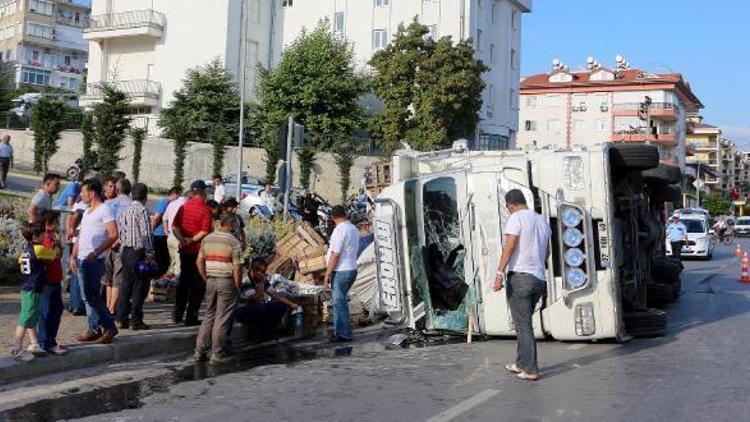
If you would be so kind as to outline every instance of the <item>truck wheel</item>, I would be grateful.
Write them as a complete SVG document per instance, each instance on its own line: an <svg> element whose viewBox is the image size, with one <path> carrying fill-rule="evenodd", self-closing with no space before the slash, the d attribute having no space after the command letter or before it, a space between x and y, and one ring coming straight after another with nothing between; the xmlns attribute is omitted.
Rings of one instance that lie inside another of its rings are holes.
<svg viewBox="0 0 750 422"><path fill-rule="evenodd" d="M632 171L639 170L646 170L654 168L659 165L659 155L657 146L640 144L618 143L613 145L610 151L610 160L613 167L622 170L628 170Z"/></svg>
<svg viewBox="0 0 750 422"><path fill-rule="evenodd" d="M681 189L679 185L657 185L652 188L651 199L656 202L672 202L679 201L681 197L682 193Z"/></svg>
<svg viewBox="0 0 750 422"><path fill-rule="evenodd" d="M674 300L674 284L672 283L666 284L653 282L647 284L647 301L648 305L657 307L670 303Z"/></svg>
<svg viewBox="0 0 750 422"><path fill-rule="evenodd" d="M682 271L680 264L668 258L664 257L663 259L656 259L652 261L651 270L651 277L659 282L670 284L675 282L680 279L680 275Z"/></svg>
<svg viewBox="0 0 750 422"><path fill-rule="evenodd" d="M643 179L647 182L667 184L673 184L681 182L682 177L682 173L679 167L664 164L660 164L656 167L648 170L644 170L642 173Z"/></svg>
<svg viewBox="0 0 750 422"><path fill-rule="evenodd" d="M665 336L667 329L667 313L661 310L651 308L644 311L640 311L628 312L624 314L624 321L628 334L637 337L656 337Z"/></svg>

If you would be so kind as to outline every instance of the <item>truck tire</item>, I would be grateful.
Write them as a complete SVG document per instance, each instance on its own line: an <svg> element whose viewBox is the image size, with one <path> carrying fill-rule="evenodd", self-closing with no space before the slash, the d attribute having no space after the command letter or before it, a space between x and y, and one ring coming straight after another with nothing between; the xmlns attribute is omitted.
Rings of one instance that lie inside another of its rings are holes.
<svg viewBox="0 0 750 422"><path fill-rule="evenodd" d="M637 337L656 337L665 336L667 329L667 314L661 310L650 308L644 311L638 311L628 312L624 314L624 321L628 334Z"/></svg>
<svg viewBox="0 0 750 422"><path fill-rule="evenodd" d="M682 178L682 173L679 167L664 164L660 164L656 167L648 170L643 170L642 175L646 182L668 184L673 184L680 183Z"/></svg>
<svg viewBox="0 0 750 422"><path fill-rule="evenodd" d="M666 257L652 260L651 269L651 275L654 280L661 283L671 284L679 280L682 270L682 268L679 263Z"/></svg>
<svg viewBox="0 0 750 422"><path fill-rule="evenodd" d="M610 151L610 161L613 167L620 170L639 171L655 168L659 165L659 155L657 146L640 144L618 143L613 145Z"/></svg>
<svg viewBox="0 0 750 422"><path fill-rule="evenodd" d="M673 285L673 301L674 301L678 300L681 294L681 292L682 284L681 279L678 278L676 282Z"/></svg>
<svg viewBox="0 0 750 422"><path fill-rule="evenodd" d="M680 201L682 193L681 189L679 185L658 185L653 187L651 193L651 197L652 201L659 202L671 202Z"/></svg>
<svg viewBox="0 0 750 422"><path fill-rule="evenodd" d="M674 283L662 283L652 282L647 284L647 300L648 306L657 307L670 303L674 300Z"/></svg>

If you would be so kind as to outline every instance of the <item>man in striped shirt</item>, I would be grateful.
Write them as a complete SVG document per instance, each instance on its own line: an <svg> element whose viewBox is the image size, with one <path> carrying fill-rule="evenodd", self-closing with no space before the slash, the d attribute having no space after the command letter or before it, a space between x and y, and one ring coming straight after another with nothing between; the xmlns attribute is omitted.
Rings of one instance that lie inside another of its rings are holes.
<svg viewBox="0 0 750 422"><path fill-rule="evenodd" d="M226 342L233 320L233 316L241 287L241 274L242 254L240 242L232 233L237 223L237 216L226 211L221 216L216 231L206 236L201 243L197 260L197 269L206 284L206 294L207 306L203 321L197 339L195 357L197 361L204 361L209 350L211 350L211 363L220 363L232 359L226 347Z"/></svg>
<svg viewBox="0 0 750 422"><path fill-rule="evenodd" d="M148 189L145 184L137 183L131 188L132 203L117 216L117 225L121 247L122 273L122 283L116 309L116 317L118 328L123 329L144 330L149 328L143 321L143 304L150 286L150 280L146 279L138 270L138 263L145 260L153 263L153 253L152 232L148 212L145 207L148 195Z"/></svg>

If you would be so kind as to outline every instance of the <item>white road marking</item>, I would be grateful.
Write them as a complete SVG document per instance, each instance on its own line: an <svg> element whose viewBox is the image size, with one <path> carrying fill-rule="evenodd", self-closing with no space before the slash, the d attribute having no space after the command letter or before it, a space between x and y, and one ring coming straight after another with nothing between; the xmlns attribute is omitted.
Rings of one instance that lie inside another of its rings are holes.
<svg viewBox="0 0 750 422"><path fill-rule="evenodd" d="M491 398L499 394L499 390L487 389L442 412L428 419L427 422L447 422L453 420L459 416L480 405Z"/></svg>
<svg viewBox="0 0 750 422"><path fill-rule="evenodd" d="M573 344L566 347L567 350L579 350L585 347L587 345L583 343L575 343L577 344Z"/></svg>

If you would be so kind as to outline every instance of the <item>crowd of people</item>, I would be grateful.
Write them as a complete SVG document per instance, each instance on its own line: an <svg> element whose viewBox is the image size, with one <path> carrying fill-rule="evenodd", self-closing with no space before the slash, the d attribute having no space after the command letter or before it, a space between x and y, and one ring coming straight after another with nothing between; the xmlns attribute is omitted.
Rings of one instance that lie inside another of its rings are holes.
<svg viewBox="0 0 750 422"><path fill-rule="evenodd" d="M177 280L176 297L172 317L174 323L200 327L196 347L196 359L222 362L233 357L227 343L234 321L255 326L274 325L288 312L303 311L292 299L274 292L269 283L266 262L262 259L252 260L246 278L243 251L245 244L244 221L237 212L238 202L224 192L222 182L215 186L213 199L209 199L208 186L201 180L194 181L186 194L176 186L148 210L149 188L143 183L132 183L119 171L103 182L95 178L68 183L60 193L61 176L51 173L44 175L41 190L32 198L23 232L28 247L19 262L23 278L20 315L12 354L15 359L30 360L35 356L66 354L67 349L56 340L63 309L63 248L69 251L69 291L68 310L72 315L87 316L87 329L76 337L79 342L111 343L121 330L147 330L151 328L144 321L144 305L152 280L163 278ZM333 207L332 217L336 225L330 240L325 280L333 289L334 329L333 342L352 341L347 294L356 276L356 260L359 247L359 231L348 220L344 206ZM59 206L69 210L62 226ZM198 313L205 299L207 305L202 322ZM26 337L30 345L23 348Z"/></svg>

